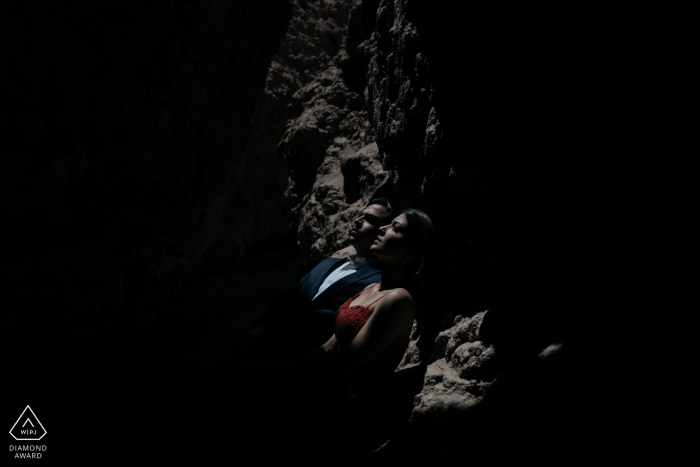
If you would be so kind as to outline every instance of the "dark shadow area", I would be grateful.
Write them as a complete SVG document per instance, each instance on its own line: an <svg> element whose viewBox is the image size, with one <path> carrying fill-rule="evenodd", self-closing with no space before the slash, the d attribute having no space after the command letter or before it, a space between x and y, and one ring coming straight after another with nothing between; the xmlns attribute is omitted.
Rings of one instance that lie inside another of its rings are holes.
<svg viewBox="0 0 700 467"><path fill-rule="evenodd" d="M353 203L359 199L360 195L359 179L361 166L361 160L354 158L345 160L341 166L341 170L344 180L343 186L345 194L346 203Z"/></svg>
<svg viewBox="0 0 700 467"><path fill-rule="evenodd" d="M415 367L396 372L389 399L378 402L363 402L342 400L321 390L318 385L285 370L284 364L269 361L232 359L170 394L156 412L157 428L144 438L133 452L135 457L155 462L221 462L244 457L265 466L288 462L292 459L304 459L305 465L325 465L329 462L343 466L357 465L370 459L370 451L401 432L411 413L414 395L420 391L426 367ZM165 450L154 448L158 446L168 446Z"/></svg>
<svg viewBox="0 0 700 467"><path fill-rule="evenodd" d="M292 14L287 0L266 2L111 2L88 4L4 2L0 19L0 46L3 56L3 114L8 146L1 163L3 211L12 224L4 239L8 255L1 266L5 300L0 325L5 376L15 382L4 394L1 423L13 423L28 403L46 428L44 464L121 465L131 461L135 446L158 427L153 415L164 395L222 361L267 300L289 287L301 263L295 240L290 247L280 200L267 199L230 170L242 161L235 159L251 135L248 115ZM263 239L271 245L263 255L245 254L245 247ZM265 264L266 277L252 264Z"/></svg>
<svg viewBox="0 0 700 467"><path fill-rule="evenodd" d="M105 465L123 465L141 456L161 458L182 451L178 445L163 437L175 416L201 410L202 406L216 401L206 380L206 374L225 361L259 313L275 298L293 285L297 270L301 265L297 249L283 244L244 257L228 276L214 276L181 294L185 303L180 309L181 317L169 316L147 330L138 331L118 322L100 332L58 326L3 341L3 351L15 358L8 360L5 371L16 383L7 389L2 415L15 421L28 402L46 428L47 460L68 459L77 465L93 463L97 458ZM233 374L226 381L232 391L243 394L248 386L254 393L256 385ZM178 398L190 387L200 388L206 396L202 399L194 397ZM227 426L233 433L239 430L234 419L228 419ZM70 332L71 342L66 344L66 334ZM238 399L245 408L245 397Z"/></svg>

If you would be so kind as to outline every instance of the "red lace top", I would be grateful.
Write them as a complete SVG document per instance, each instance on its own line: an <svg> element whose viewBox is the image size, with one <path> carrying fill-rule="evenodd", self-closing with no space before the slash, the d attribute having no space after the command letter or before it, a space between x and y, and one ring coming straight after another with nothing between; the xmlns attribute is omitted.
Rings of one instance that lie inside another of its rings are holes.
<svg viewBox="0 0 700 467"><path fill-rule="evenodd" d="M349 378L349 397L363 398L379 392L388 384L394 371L399 363L408 346L409 339L398 337L384 350ZM335 335L342 353L346 351L353 340L367 321L370 315L368 308L382 298L384 295L367 306L357 305L349 308L350 303L363 292L378 284L373 284L368 287L345 302L336 312Z"/></svg>

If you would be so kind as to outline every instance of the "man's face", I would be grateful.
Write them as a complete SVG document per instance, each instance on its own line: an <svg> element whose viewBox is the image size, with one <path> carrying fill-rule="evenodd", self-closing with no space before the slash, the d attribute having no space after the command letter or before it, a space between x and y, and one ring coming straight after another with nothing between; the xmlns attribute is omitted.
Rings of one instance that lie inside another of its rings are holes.
<svg viewBox="0 0 700 467"><path fill-rule="evenodd" d="M359 253L364 252L368 252L370 247L377 236L378 228L389 222L389 213L385 206L374 204L367 207L358 217L353 220L352 227L350 234L350 243Z"/></svg>

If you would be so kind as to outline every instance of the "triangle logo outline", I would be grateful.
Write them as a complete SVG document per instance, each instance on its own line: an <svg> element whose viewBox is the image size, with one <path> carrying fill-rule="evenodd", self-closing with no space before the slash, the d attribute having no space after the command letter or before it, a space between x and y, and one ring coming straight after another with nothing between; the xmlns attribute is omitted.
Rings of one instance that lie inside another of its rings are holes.
<svg viewBox="0 0 700 467"><path fill-rule="evenodd" d="M33 411L29 405L27 406L12 427L9 432L15 440L20 441L36 441L40 440L45 436L47 432L43 425ZM18 438L13 432L21 420L26 419L23 426L27 424L27 420L33 427L34 425L29 417L30 417L27 413L29 411L31 415L41 429L42 432L40 436L38 436L27 438Z"/></svg>

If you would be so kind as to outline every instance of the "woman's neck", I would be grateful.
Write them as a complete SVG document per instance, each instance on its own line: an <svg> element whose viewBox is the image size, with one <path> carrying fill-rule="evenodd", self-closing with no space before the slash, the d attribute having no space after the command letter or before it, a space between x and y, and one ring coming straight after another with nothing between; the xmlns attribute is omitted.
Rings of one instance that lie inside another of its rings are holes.
<svg viewBox="0 0 700 467"><path fill-rule="evenodd" d="M394 263L389 263L382 261L381 266L381 276L379 290L384 290L398 288L405 283L406 279L405 265Z"/></svg>

